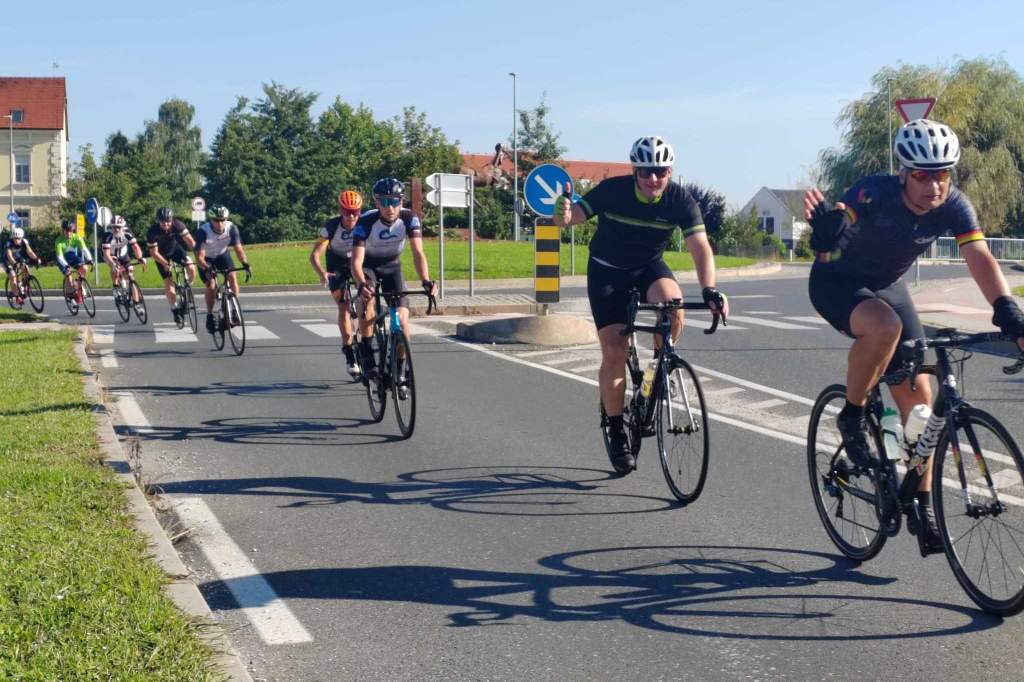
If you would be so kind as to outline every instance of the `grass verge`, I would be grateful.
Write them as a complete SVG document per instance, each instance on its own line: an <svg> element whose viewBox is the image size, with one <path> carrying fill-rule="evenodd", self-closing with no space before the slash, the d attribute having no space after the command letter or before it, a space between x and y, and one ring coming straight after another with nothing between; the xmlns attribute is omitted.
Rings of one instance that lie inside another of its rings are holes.
<svg viewBox="0 0 1024 682"><path fill-rule="evenodd" d="M31 322L41 319L31 311L27 312L24 309L20 310L16 310L5 307L0 307L0 323L7 322Z"/></svg>
<svg viewBox="0 0 1024 682"><path fill-rule="evenodd" d="M72 351L74 336L72 331L9 331L0 333L0 351L6 370L0 374L0 392L5 398L0 409L0 539L0 679L64 680L93 679L200 680L216 678L210 667L211 653L196 637L196 625L190 623L161 592L166 576L146 555L146 546L125 515L123 490L110 471L101 465L92 413L84 394L79 363Z"/></svg>
<svg viewBox="0 0 1024 682"><path fill-rule="evenodd" d="M252 284L275 285L302 284L316 284L317 280L308 260L311 249L311 243L277 245L265 248L255 245L246 250L254 271ZM475 258L475 277L481 279L532 278L534 274L534 244L526 242L492 241L476 241ZM445 274L447 279L469 279L469 242L464 240L445 240ZM45 289L60 289L62 278L56 267L48 266L34 271ZM136 277L143 288L156 288L162 286L155 264L151 260L146 272L136 266ZM690 270L694 268L692 258L686 253L666 251L665 260L673 270ZM439 271L439 243L437 239L429 239L424 242L432 278L437 279ZM734 267L753 264L753 259L721 256L715 259L719 268ZM588 246L576 246L576 274L585 274L589 250ZM403 271L409 281L416 281L410 250L403 251ZM101 267L100 284L96 293L110 293L109 269L104 263ZM571 264L569 245L563 244L561 251L561 273L569 276ZM90 284L95 281L90 273Z"/></svg>
<svg viewBox="0 0 1024 682"><path fill-rule="evenodd" d="M1023 297L1024 297L1024 286L1021 286L1014 289L1013 292L1016 296Z"/></svg>

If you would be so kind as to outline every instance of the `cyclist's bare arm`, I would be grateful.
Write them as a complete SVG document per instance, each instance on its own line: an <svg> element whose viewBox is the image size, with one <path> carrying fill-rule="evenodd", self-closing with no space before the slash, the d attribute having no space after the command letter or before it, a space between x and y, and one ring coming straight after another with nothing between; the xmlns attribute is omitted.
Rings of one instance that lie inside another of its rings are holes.
<svg viewBox="0 0 1024 682"><path fill-rule="evenodd" d="M327 248L328 240L319 237L310 254L309 260L311 265L318 276L321 284L325 284L327 280L327 274L321 263L323 255Z"/></svg>
<svg viewBox="0 0 1024 682"><path fill-rule="evenodd" d="M984 240L977 240L963 245L960 250L968 266L970 273L989 304L994 304L996 300L1004 296L1010 296L1010 289L1002 272ZM1024 351L1024 338L1016 340L1018 345Z"/></svg>
<svg viewBox="0 0 1024 682"><path fill-rule="evenodd" d="M170 262L165 258L160 253L156 244L151 244L149 247L150 254L153 259L167 270L170 270Z"/></svg>
<svg viewBox="0 0 1024 682"><path fill-rule="evenodd" d="M413 260L416 271L422 281L429 281L429 265L424 251L421 237L410 237L409 241L413 254ZM431 287L431 293L435 292L436 284Z"/></svg>
<svg viewBox="0 0 1024 682"><path fill-rule="evenodd" d="M240 242L233 247L235 253L243 264L247 264L248 260L244 248Z"/></svg>

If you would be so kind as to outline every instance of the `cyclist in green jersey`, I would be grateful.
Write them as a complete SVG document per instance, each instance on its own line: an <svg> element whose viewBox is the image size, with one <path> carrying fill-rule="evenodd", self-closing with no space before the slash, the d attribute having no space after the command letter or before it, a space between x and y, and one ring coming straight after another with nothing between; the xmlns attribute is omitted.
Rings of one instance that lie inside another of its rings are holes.
<svg viewBox="0 0 1024 682"><path fill-rule="evenodd" d="M67 219L62 222L62 234L55 242L55 254L58 267L64 275L64 288L68 288L72 271L76 269L83 278L88 274L88 267L93 261L92 255L81 236L77 234L77 226L74 220Z"/></svg>

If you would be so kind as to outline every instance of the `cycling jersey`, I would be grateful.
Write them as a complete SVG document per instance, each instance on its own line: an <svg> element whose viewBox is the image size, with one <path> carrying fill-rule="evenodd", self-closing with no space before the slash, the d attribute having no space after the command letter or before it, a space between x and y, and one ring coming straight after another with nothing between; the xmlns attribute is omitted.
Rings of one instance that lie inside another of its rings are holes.
<svg viewBox="0 0 1024 682"><path fill-rule="evenodd" d="M173 219L171 227L166 233L161 227L160 223L156 222L151 225L147 233L147 244L150 248L155 245L159 253L166 258L176 252L176 246L185 247L183 237L190 235L184 223L177 219Z"/></svg>
<svg viewBox="0 0 1024 682"><path fill-rule="evenodd" d="M71 265L77 265L84 261L92 261L92 256L83 239L76 232L69 237L63 235L56 240L55 245L55 253L58 264L62 270Z"/></svg>
<svg viewBox="0 0 1024 682"><path fill-rule="evenodd" d="M119 237L114 230L109 230L105 232L102 239L102 243L104 250L109 248L112 258L119 259L123 259L130 258L129 250L129 246L138 242L135 236L127 229L123 229Z"/></svg>
<svg viewBox="0 0 1024 682"><path fill-rule="evenodd" d="M233 247L240 244L240 236L237 226L228 220L222 233L218 234L209 222L205 223L197 230L195 238L195 250L198 254L201 248L207 261L225 253L229 247Z"/></svg>
<svg viewBox="0 0 1024 682"><path fill-rule="evenodd" d="M361 216L353 230L353 246L363 246L365 250L364 266L372 267L397 260L404 248L408 237L420 237L422 233L420 219L408 209L401 209L395 221L389 225L384 223L376 209Z"/></svg>
<svg viewBox="0 0 1024 682"><path fill-rule="evenodd" d="M3 249L4 259L5 264L7 261L7 255L10 251L10 256L14 262L25 262L29 260L28 252L29 246L29 240L26 238L22 238L21 245L16 245L13 239L8 238L4 244Z"/></svg>
<svg viewBox="0 0 1024 682"><path fill-rule="evenodd" d="M705 231L703 220L698 204L686 189L671 182L657 200L649 200L638 193L633 176L619 176L604 180L582 197L579 204L587 218L598 215L598 226L590 245L590 257L602 265L625 270L636 269L660 258L671 239L673 231L678 227L682 230L684 238Z"/></svg>
<svg viewBox="0 0 1024 682"><path fill-rule="evenodd" d="M984 238L973 208L968 198L957 188L951 187L946 201L939 207L921 216L914 214L903 202L901 185L898 176L878 175L863 178L847 191L842 200L847 207L849 222L840 234L836 246L827 262L815 262L814 269L850 276L872 288L884 288L896 281L908 270L918 256L925 252L936 239L948 231L952 232L960 246Z"/></svg>
<svg viewBox="0 0 1024 682"><path fill-rule="evenodd" d="M353 245L353 234L354 230L347 230L343 227L341 218L337 216L328 220L320 230L318 234L319 238L328 241L328 248L329 252L345 259L350 259Z"/></svg>

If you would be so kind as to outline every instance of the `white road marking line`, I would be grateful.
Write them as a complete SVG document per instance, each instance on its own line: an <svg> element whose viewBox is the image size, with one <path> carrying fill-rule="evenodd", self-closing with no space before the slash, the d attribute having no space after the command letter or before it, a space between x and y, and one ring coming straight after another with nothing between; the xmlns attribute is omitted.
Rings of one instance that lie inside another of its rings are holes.
<svg viewBox="0 0 1024 682"><path fill-rule="evenodd" d="M684 323L684 328L690 326L696 327L702 329L710 329L711 325L710 321L690 315L686 315ZM732 324L732 318L730 317L728 322L728 326L719 324L718 331L743 330L747 328Z"/></svg>
<svg viewBox="0 0 1024 682"><path fill-rule="evenodd" d="M946 303L925 303L921 304L917 304L916 308L918 312L944 312L973 315L991 315L991 309L983 309Z"/></svg>
<svg viewBox="0 0 1024 682"><path fill-rule="evenodd" d="M246 337L247 341L262 340L268 340L279 339L280 337L265 327L246 320L245 324L246 330Z"/></svg>
<svg viewBox="0 0 1024 682"><path fill-rule="evenodd" d="M169 343L198 342L197 336L192 332L190 327L186 326L180 330L172 322L172 326L160 326L154 325L155 343Z"/></svg>
<svg viewBox="0 0 1024 682"><path fill-rule="evenodd" d="M99 351L102 367L115 368L119 366L116 356L114 355L115 351L113 348L104 348Z"/></svg>
<svg viewBox="0 0 1024 682"><path fill-rule="evenodd" d="M115 326L111 324L112 325L92 325L92 339L94 344L114 344L115 340Z"/></svg>
<svg viewBox="0 0 1024 682"><path fill-rule="evenodd" d="M557 350L546 350L532 351L517 353L516 354L517 357L539 357L539 356L555 354L563 352L560 348Z"/></svg>
<svg viewBox="0 0 1024 682"><path fill-rule="evenodd" d="M113 391L109 394L116 398L116 405L124 425L133 432L138 433L150 433L153 431L150 424L142 411L140 406L130 392L118 391Z"/></svg>
<svg viewBox="0 0 1024 682"><path fill-rule="evenodd" d="M763 294L737 295L728 294L728 299L754 299L771 298L775 298L775 295Z"/></svg>
<svg viewBox="0 0 1024 682"><path fill-rule="evenodd" d="M722 397L743 392L747 389L737 386L722 388L709 391L704 391L705 398L718 397Z"/></svg>
<svg viewBox="0 0 1024 682"><path fill-rule="evenodd" d="M305 643L312 642L313 638L256 568L247 556L230 537L213 513L201 498L192 497L176 500L176 510L184 524L195 529L194 540L219 578L230 591L244 614L265 643L273 645Z"/></svg>
<svg viewBox="0 0 1024 682"><path fill-rule="evenodd" d="M815 401L801 396L762 385L700 366L696 365L692 365L694 369L703 374L726 380L745 387L755 389L764 393L812 407Z"/></svg>
<svg viewBox="0 0 1024 682"><path fill-rule="evenodd" d="M776 311L758 310L747 310L745 311L747 314L764 315L776 315L780 314Z"/></svg>
<svg viewBox="0 0 1024 682"><path fill-rule="evenodd" d="M815 329L813 327L778 321L740 315L730 315L729 322L735 321L744 322L750 324L780 329L793 330L806 330Z"/></svg>
<svg viewBox="0 0 1024 682"><path fill-rule="evenodd" d="M322 322L321 323L309 324L300 324L303 328L313 333L322 338L340 338L341 334L337 324Z"/></svg>
<svg viewBox="0 0 1024 682"><path fill-rule="evenodd" d="M785 316L785 319L805 323L823 325L828 325L829 323L820 317L814 316Z"/></svg>
<svg viewBox="0 0 1024 682"><path fill-rule="evenodd" d="M319 323L326 322L326 319L322 318L310 318L306 319L294 319L290 321L297 324L310 323Z"/></svg>
<svg viewBox="0 0 1024 682"><path fill-rule="evenodd" d="M588 361L587 359L574 356L570 357L558 358L545 361L543 362L549 366L566 365L581 362Z"/></svg>
<svg viewBox="0 0 1024 682"><path fill-rule="evenodd" d="M763 410L788 404L787 401L775 398L773 398L758 402L744 405L745 408Z"/></svg>

